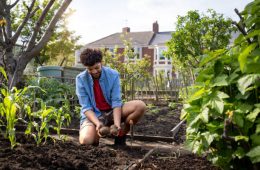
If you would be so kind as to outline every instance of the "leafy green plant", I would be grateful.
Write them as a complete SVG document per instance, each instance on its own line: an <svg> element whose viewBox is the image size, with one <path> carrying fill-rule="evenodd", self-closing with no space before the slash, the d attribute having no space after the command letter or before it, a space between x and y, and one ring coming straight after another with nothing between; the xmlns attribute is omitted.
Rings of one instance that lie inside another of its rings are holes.
<svg viewBox="0 0 260 170"><path fill-rule="evenodd" d="M2 121L4 120L1 121L3 126L5 126L6 130L5 137L10 139L11 144L11 148L15 148L14 147L17 143L16 144L15 129L15 125L18 119L17 119L16 115L17 107L18 107L15 102L13 97L6 91L3 90L5 89L1 89L2 94L4 95L2 104L1 102L0 104L0 108L1 116L6 120Z"/></svg>
<svg viewBox="0 0 260 170"><path fill-rule="evenodd" d="M53 119L55 120L56 124L56 126L54 126L54 129L57 133L60 139L63 139L62 135L61 137L61 132L60 132L62 127L65 123L66 120L66 124L67 126L69 125L71 121L71 117L69 113L70 113L69 107L69 103L64 103L66 104L61 107L62 108L56 109L53 113Z"/></svg>
<svg viewBox="0 0 260 170"><path fill-rule="evenodd" d="M40 89L34 91L34 95L36 99L41 99L45 102L47 106L52 106L56 108L60 108L61 107L66 106L68 111L72 117L76 116L78 116L69 111L75 109L73 105L70 104L70 99L72 99L76 98L75 90L75 86L73 85L62 82L57 79L53 78L44 78L31 77L33 78L28 78L27 83L28 85L33 86L39 86Z"/></svg>
<svg viewBox="0 0 260 170"><path fill-rule="evenodd" d="M131 91L131 96L133 99L134 91L134 87L136 83L137 80L144 80L150 76L149 72L150 66L151 60L150 62L150 57L146 55L142 58L138 58L139 54L135 52L132 45L131 40L127 34L126 35L122 35L122 41L124 45L124 50L123 52L119 52L119 50L117 46L115 47L113 52L111 52L105 49L103 50L104 58L104 64L116 70L120 73L121 78L122 96L123 100L127 100L128 95L127 94L127 90ZM122 56L124 56L124 62L122 62Z"/></svg>
<svg viewBox="0 0 260 170"><path fill-rule="evenodd" d="M168 105L168 107L172 109L176 109L177 105L175 102L170 102Z"/></svg>
<svg viewBox="0 0 260 170"><path fill-rule="evenodd" d="M185 103L181 118L187 120L187 128L186 132L187 138L186 144L194 153L201 154L206 154L211 161L224 169L256 169L260 161L260 119L259 115L260 111L259 95L260 85L260 22L255 18L259 18L260 5L259 1L254 1L247 5L241 14L243 19L238 27L243 30L247 30L236 39L233 47L228 50L223 49L209 52L201 58L199 67L197 71L197 76L196 81L190 90L191 96Z"/></svg>
<svg viewBox="0 0 260 170"><path fill-rule="evenodd" d="M8 138L11 144L11 148L13 149L17 144L16 139L16 135L15 126L18 120L17 112L21 109L19 105L20 104L18 104L22 97L28 89L28 88L19 89L19 90L15 87L14 87L10 90L6 87L8 86L3 85L0 90L1 90L0 99L0 116L1 120L0 122L0 126L4 126L6 130L5 131L5 138ZM7 77L5 72L3 68L1 67L0 66L0 70L5 79L7 80Z"/></svg>
<svg viewBox="0 0 260 170"><path fill-rule="evenodd" d="M26 135L32 135L35 141L37 146L38 146L42 143L43 139L45 143L46 142L48 137L52 138L49 136L50 122L53 118L53 113L55 112L55 108L51 107L46 107L45 103L42 100L41 105L41 109L35 112L31 112L31 111L30 107L27 107L27 111L29 118L30 121L28 122L26 131L25 132Z"/></svg>

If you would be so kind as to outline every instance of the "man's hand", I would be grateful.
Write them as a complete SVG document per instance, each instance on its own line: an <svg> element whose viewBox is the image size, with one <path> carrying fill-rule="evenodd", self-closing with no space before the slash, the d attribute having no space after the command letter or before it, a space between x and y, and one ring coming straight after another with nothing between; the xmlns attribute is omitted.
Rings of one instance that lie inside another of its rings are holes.
<svg viewBox="0 0 260 170"><path fill-rule="evenodd" d="M96 125L96 131L100 131L98 130L104 125L102 123L98 121Z"/></svg>
<svg viewBox="0 0 260 170"><path fill-rule="evenodd" d="M112 125L110 128L110 134L114 135L115 136L121 136L119 135L123 132L122 131L121 127L115 126L117 125Z"/></svg>

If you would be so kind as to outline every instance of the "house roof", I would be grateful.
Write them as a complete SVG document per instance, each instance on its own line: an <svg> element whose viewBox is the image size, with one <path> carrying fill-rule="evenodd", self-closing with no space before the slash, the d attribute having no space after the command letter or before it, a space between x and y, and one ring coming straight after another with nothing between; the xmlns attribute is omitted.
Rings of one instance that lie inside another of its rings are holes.
<svg viewBox="0 0 260 170"><path fill-rule="evenodd" d="M147 31L145 32L128 32L127 34L121 33L123 32L119 33L112 34L108 36L98 40L90 43L85 46L86 47L92 48L99 47L114 47L115 45L120 46L124 46L124 44L123 40L126 40L131 41L132 45L135 46L135 45L140 46L148 46L153 38L155 33L151 31Z"/></svg>
<svg viewBox="0 0 260 170"><path fill-rule="evenodd" d="M160 45L165 45L165 43L171 39L171 36L172 32L160 32L156 33L156 34L151 41L149 45L151 46Z"/></svg>

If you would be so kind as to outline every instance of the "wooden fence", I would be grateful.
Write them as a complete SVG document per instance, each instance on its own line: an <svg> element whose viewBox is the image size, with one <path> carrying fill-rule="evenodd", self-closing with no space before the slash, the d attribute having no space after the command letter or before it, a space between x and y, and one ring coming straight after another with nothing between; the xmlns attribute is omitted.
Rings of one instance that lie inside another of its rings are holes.
<svg viewBox="0 0 260 170"><path fill-rule="evenodd" d="M172 101L178 102L180 99L180 92L186 88L186 87L192 83L188 82L190 83L185 83L183 80L179 79L170 78L154 77L148 77L150 78L142 79L132 79L125 81L126 80L121 80L122 88L122 97L124 101L135 100L137 100L136 99L145 101L147 104L150 103L158 105L165 104ZM50 78L54 78L59 80L64 83L70 84L70 85L75 87L75 78L71 77L47 77ZM74 99L73 103L77 103L77 99L74 98ZM41 78L40 76L33 75L36 77Z"/></svg>
<svg viewBox="0 0 260 170"><path fill-rule="evenodd" d="M123 99L127 100L126 101L130 100L139 99L144 101L147 103L151 103L156 104L158 105L167 103L171 101L173 101L178 102L180 98L180 92L186 88L189 83L184 83L181 79L167 78L153 77L149 77L151 78L143 79L144 80L139 79L135 79L129 80L124 91L124 87L122 90Z"/></svg>

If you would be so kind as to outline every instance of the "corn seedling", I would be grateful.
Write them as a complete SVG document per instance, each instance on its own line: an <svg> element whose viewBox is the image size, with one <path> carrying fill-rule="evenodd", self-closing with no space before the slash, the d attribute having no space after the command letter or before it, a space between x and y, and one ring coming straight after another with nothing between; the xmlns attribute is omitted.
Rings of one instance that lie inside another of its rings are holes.
<svg viewBox="0 0 260 170"><path fill-rule="evenodd" d="M61 131L60 133L63 123L64 125L65 119L67 122L67 126L70 123L71 119L70 115L67 112L66 114L66 109L63 107L61 107L61 108L53 112L54 119L56 123L56 127L55 125L54 129L57 133L60 139L64 139L63 138L61 135Z"/></svg>
<svg viewBox="0 0 260 170"><path fill-rule="evenodd" d="M16 88L15 87L10 90L5 86L3 86L0 90L1 90L0 107L0 114L2 119L0 123L0 125L5 127L6 130L5 133L4 137L9 139L11 146L12 149L17 145L15 133L15 123L16 125L18 119L17 114L17 113L20 109L19 102L21 100L21 96L23 96L27 89L28 88L21 89L19 90ZM7 81L7 77L5 72L2 67L0 70L2 74L5 78Z"/></svg>
<svg viewBox="0 0 260 170"><path fill-rule="evenodd" d="M44 138L44 142L46 142L47 138L50 137L49 134L49 123L51 120L53 116L54 109L53 107L47 108L44 102L42 100L41 102L41 108L39 111L35 112L30 112L30 109L27 108L29 112L26 112L31 116L33 116L33 118L39 120L39 122L37 122L34 120L29 122L26 129L25 134L30 135L32 135L38 147L42 142ZM36 131L36 133L33 132L33 129L37 130ZM32 120L32 118L29 119Z"/></svg>

